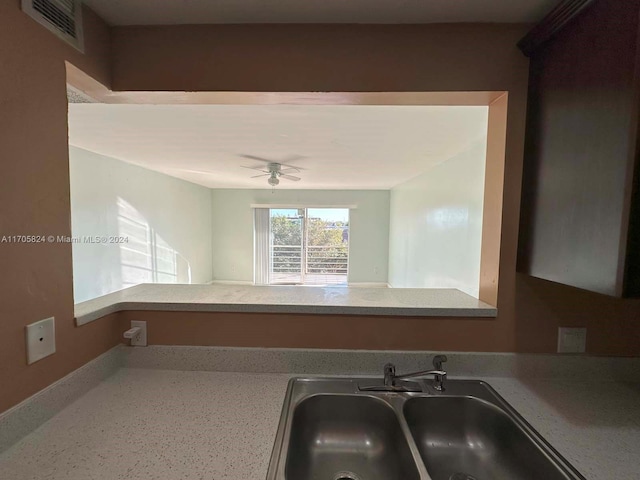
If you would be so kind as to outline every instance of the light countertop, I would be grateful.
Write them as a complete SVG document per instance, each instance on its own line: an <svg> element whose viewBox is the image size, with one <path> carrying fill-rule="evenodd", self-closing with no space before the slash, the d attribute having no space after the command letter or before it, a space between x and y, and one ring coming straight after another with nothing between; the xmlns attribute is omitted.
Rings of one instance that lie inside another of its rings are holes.
<svg viewBox="0 0 640 480"><path fill-rule="evenodd" d="M497 309L456 289L371 288L363 287L252 286L248 285L142 284L75 305L76 325L83 325L111 313L128 310L274 313L329 314L443 317L496 317Z"/></svg>
<svg viewBox="0 0 640 480"><path fill-rule="evenodd" d="M230 373L123 368L0 455L0 477L15 480L160 479L164 480L211 479L264 480L281 410L289 374ZM638 479L638 458L640 454L640 384L533 379L499 378L484 378L570 462L589 480Z"/></svg>

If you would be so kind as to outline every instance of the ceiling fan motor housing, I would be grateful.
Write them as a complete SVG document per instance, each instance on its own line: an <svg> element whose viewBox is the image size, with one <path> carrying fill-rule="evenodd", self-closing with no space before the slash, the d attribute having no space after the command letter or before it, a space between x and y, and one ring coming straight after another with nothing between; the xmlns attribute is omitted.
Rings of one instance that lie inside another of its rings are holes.
<svg viewBox="0 0 640 480"><path fill-rule="evenodd" d="M292 181L299 181L301 178L288 174L291 172L299 173L300 169L294 166L284 165L286 167L283 171L283 164L276 162L268 161L259 157L248 155L241 155L244 157L262 161L267 163L266 169L262 167L244 166L242 167L263 172L263 175L257 175L250 178L257 178L266 176L268 177L267 181L270 186L274 187L280 184L280 177Z"/></svg>

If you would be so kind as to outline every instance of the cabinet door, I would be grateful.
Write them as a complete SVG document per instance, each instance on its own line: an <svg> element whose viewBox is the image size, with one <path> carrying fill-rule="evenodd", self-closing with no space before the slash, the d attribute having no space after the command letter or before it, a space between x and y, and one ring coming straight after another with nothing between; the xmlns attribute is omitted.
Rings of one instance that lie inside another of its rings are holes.
<svg viewBox="0 0 640 480"><path fill-rule="evenodd" d="M528 112L518 265L518 270L533 276L609 295L634 296L638 294L627 279L634 270L633 255L627 255L630 238L630 214L633 204L633 186L638 118L638 30L640 0L597 0L555 36L531 54Z"/></svg>

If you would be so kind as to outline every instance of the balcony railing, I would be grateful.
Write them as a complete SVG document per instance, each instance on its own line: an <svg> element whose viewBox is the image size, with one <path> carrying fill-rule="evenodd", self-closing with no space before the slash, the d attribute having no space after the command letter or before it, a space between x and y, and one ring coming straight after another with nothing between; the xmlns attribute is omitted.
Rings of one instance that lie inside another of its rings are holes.
<svg viewBox="0 0 640 480"><path fill-rule="evenodd" d="M346 275L348 270L348 245L332 246L307 246L303 254L303 248L299 245L273 245L271 248L271 269L272 273L301 273L304 269L304 274L312 275L316 274L329 275Z"/></svg>

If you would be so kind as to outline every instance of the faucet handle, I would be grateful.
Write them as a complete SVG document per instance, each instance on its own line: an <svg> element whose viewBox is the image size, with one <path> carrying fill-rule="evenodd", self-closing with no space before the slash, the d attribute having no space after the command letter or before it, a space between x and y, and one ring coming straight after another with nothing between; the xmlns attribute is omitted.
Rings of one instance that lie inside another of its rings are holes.
<svg viewBox="0 0 640 480"><path fill-rule="evenodd" d="M394 380L395 382L396 370L395 365L391 363L387 363L384 367L384 384L387 386L393 386Z"/></svg>
<svg viewBox="0 0 640 480"><path fill-rule="evenodd" d="M447 362L447 356L445 355L435 355L433 359L433 365L436 370L443 370L442 365L443 363Z"/></svg>

